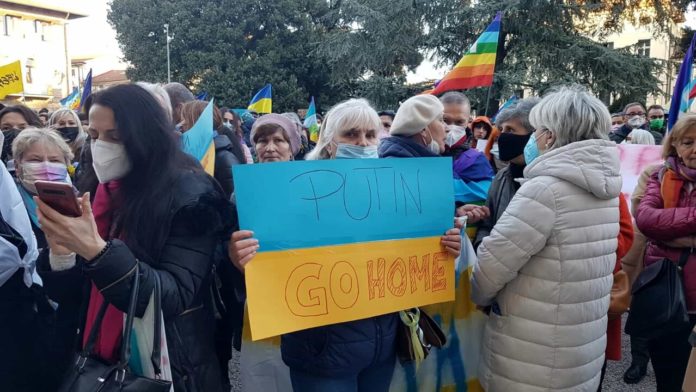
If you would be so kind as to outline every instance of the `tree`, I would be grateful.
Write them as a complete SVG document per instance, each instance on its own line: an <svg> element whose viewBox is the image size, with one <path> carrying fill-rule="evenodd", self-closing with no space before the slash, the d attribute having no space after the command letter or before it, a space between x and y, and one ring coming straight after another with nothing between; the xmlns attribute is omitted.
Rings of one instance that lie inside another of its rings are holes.
<svg viewBox="0 0 696 392"><path fill-rule="evenodd" d="M607 0L599 1L520 0L513 2L499 0L474 2L441 0L425 2L429 31L426 46L434 49L434 53L450 65L457 60L498 11L504 11L495 76L491 99L480 106L488 106L489 115L497 110L499 97L507 96L520 89L530 89L535 93L542 93L554 85L572 83L582 84L608 102L610 97L625 99L641 98L659 91L656 75L663 65L651 59L633 54L627 49L611 49L600 42L610 33L621 31L625 22L649 26L658 34L670 34L670 21L679 22L689 1L648 0L638 1Z"/></svg>
<svg viewBox="0 0 696 392"><path fill-rule="evenodd" d="M222 105L245 108L253 94L267 83L272 83L274 91L274 111L288 111L307 106L309 95L315 95L318 101L336 101L339 91L334 91L329 81L330 72L325 64L310 57L313 44L321 39L322 30L319 21L329 9L323 0L280 0L269 2L260 2L252 0L211 0L203 2L196 0L114 0L107 18L114 27L125 58L131 65L127 73L132 80L166 81L166 41L163 25L168 22L172 40L170 44L172 80L181 82L197 91L207 91Z"/></svg>

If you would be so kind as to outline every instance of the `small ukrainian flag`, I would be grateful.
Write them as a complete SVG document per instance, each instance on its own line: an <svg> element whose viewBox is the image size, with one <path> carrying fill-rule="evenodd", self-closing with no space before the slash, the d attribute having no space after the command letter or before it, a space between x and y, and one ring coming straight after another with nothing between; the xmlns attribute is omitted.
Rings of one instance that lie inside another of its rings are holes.
<svg viewBox="0 0 696 392"><path fill-rule="evenodd" d="M272 88L271 84L267 84L265 87L258 92L256 94L252 99L248 107L248 111L255 112L261 114L265 114L272 113Z"/></svg>

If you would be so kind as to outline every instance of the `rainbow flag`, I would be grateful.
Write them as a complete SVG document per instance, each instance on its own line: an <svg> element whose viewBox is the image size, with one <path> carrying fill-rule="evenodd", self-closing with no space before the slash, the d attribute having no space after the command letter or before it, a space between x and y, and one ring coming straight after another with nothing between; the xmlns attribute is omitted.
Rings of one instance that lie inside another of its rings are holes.
<svg viewBox="0 0 696 392"><path fill-rule="evenodd" d="M694 36L682 62L678 76L674 86L672 98L669 113L667 130L670 131L682 113L687 113L689 110L693 101L692 91L696 88L696 82L692 78L693 56L694 48L696 40L696 36Z"/></svg>
<svg viewBox="0 0 696 392"><path fill-rule="evenodd" d="M190 129L181 136L182 140L182 146L184 151L198 160L208 175L214 176L215 153L213 121L213 100L207 106L191 129Z"/></svg>
<svg viewBox="0 0 696 392"><path fill-rule="evenodd" d="M310 133L310 140L314 142L318 141L319 133L319 128L317 120L316 110L314 98L312 95L309 107L306 114L304 121L304 127L308 129Z"/></svg>
<svg viewBox="0 0 696 392"><path fill-rule="evenodd" d="M457 64L437 85L434 90L430 91L430 94L439 95L451 90L462 90L477 87L484 87L492 85L497 52L502 13L498 12L493 21L481 35Z"/></svg>
<svg viewBox="0 0 696 392"><path fill-rule="evenodd" d="M256 94L252 99L248 107L248 110L256 113L263 114L272 113L272 88L271 84L268 84L258 92Z"/></svg>

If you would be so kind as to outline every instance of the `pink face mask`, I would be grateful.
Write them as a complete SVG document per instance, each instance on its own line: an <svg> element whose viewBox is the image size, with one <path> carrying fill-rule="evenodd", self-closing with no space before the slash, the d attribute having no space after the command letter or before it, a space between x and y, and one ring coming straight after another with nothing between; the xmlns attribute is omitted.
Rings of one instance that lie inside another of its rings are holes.
<svg viewBox="0 0 696 392"><path fill-rule="evenodd" d="M35 185L34 185L36 181L44 181L65 182L70 183L67 167L65 164L44 161L42 162L27 162L22 164L21 178L20 178L23 185L30 193L35 194L37 193Z"/></svg>

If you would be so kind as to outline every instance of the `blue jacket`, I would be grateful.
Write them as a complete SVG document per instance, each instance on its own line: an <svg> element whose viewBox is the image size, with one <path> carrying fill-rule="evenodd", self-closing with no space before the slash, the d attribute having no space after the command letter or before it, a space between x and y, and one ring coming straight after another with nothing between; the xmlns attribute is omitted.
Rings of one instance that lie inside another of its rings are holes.
<svg viewBox="0 0 696 392"><path fill-rule="evenodd" d="M408 137L400 136L392 136L382 140L379 145L378 152L380 158L407 158L430 157L438 157L439 155L432 153L427 147L415 142Z"/></svg>

